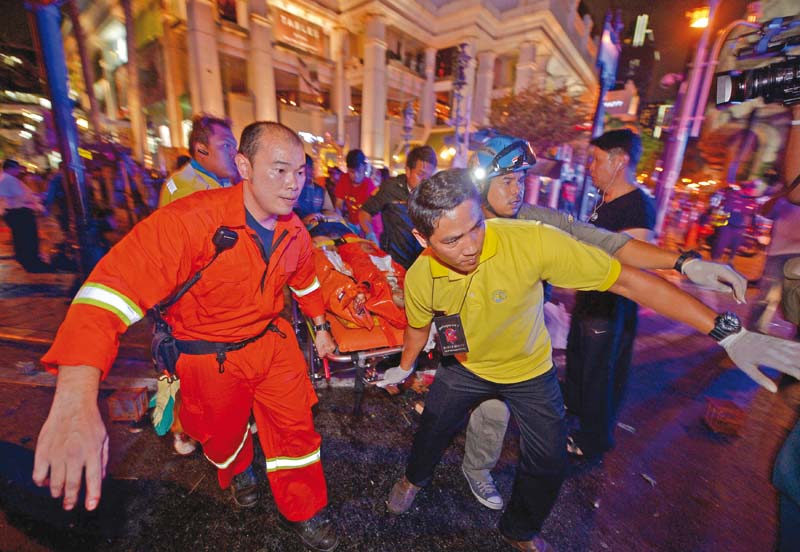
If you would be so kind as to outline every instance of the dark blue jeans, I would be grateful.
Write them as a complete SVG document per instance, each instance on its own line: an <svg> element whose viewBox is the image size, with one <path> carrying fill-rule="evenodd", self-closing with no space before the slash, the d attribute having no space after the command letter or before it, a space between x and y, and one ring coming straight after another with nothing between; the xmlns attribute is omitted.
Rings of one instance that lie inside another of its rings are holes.
<svg viewBox="0 0 800 552"><path fill-rule="evenodd" d="M779 531L778 548L779 552L796 551L800 543L800 421L798 421L788 436L777 457L773 473L773 483L779 492Z"/></svg>
<svg viewBox="0 0 800 552"><path fill-rule="evenodd" d="M538 377L515 384L498 384L480 378L449 357L444 360L430 389L408 462L406 476L415 485L424 486L430 483L435 468L455 433L461 428L470 408L489 398L501 398L507 403L520 429L520 444L521 454L510 500L500 522L500 532L514 540L528 540L540 531L556 500L565 475L566 461L566 430L563 401L554 369Z"/></svg>

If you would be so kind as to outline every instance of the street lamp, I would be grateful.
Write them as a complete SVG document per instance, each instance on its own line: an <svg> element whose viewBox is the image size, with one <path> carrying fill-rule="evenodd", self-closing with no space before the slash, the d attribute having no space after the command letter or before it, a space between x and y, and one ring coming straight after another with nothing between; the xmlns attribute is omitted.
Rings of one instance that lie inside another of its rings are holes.
<svg viewBox="0 0 800 552"><path fill-rule="evenodd" d="M671 195L678 178L684 157L689 133L689 123L691 117L695 112L701 80L701 70L707 59L706 53L711 27L719 0L711 0L708 10L707 22L697 46L693 63L688 77L686 91L678 109L678 117L665 148L663 159L663 171L657 185L656 198L657 209L655 226L654 230L657 236L661 234L666 213Z"/></svg>
<svg viewBox="0 0 800 552"><path fill-rule="evenodd" d="M463 98L463 90L467 84L466 71L469 63L472 58L467 52L468 43L461 43L459 46L460 50L456 60L456 65L455 78L453 82L454 98L454 108L455 114L451 116L451 123L454 127L454 133L456 152L452 166L465 166L468 146L469 124L469 117L468 112L466 117L462 116L461 107ZM461 130L462 124L464 128L463 136ZM468 111L468 107L464 109Z"/></svg>

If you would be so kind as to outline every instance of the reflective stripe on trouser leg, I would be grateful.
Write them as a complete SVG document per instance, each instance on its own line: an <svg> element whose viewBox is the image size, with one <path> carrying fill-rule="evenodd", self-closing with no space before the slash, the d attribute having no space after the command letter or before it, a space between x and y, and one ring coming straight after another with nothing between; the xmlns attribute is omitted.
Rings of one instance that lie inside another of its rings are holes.
<svg viewBox="0 0 800 552"><path fill-rule="evenodd" d="M234 461L241 451L250 435L249 426L245 430L242 440L240 444L234 453L229 457L221 462L216 462L210 458L207 454L204 454L207 460L220 469L225 469L229 467Z"/></svg>
<svg viewBox="0 0 800 552"><path fill-rule="evenodd" d="M266 460L266 468L268 473L275 471L289 469L295 469L304 467L320 461L320 448L310 454L303 457L295 458L284 457L270 458Z"/></svg>
<svg viewBox="0 0 800 552"><path fill-rule="evenodd" d="M243 472L253 461L253 442L248 428L253 398L252 385L243 377L239 367L244 359L244 351L250 347L229 353L226 371L220 375L215 355L181 355L178 361L177 370L180 377L182 402L179 416L185 432L200 442L205 456L219 468L217 472L220 488L228 488L234 475Z"/></svg>
<svg viewBox="0 0 800 552"><path fill-rule="evenodd" d="M266 458L267 475L276 504L282 515L291 521L304 521L312 517L327 504L327 489L320 459L321 438L314 428L310 406L316 403L316 397L305 369L305 362L289 325L283 319L278 319L277 323L287 336L282 347L276 347L260 358L269 368L269 375L260 382L255 391L253 410L259 430L257 434Z"/></svg>

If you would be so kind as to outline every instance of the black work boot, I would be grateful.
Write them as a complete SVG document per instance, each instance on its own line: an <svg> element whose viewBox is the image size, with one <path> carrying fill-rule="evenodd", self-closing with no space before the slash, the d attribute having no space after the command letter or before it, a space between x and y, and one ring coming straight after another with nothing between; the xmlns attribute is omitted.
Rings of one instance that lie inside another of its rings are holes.
<svg viewBox="0 0 800 552"><path fill-rule="evenodd" d="M231 491L235 504L242 508L249 508L254 506L258 500L258 480L251 465L246 470L234 476L231 483Z"/></svg>
<svg viewBox="0 0 800 552"><path fill-rule="evenodd" d="M307 521L294 522L289 521L281 516L281 520L284 526L297 534L306 546L314 550L322 552L331 552L339 545L339 539L333 524L323 513L319 513Z"/></svg>

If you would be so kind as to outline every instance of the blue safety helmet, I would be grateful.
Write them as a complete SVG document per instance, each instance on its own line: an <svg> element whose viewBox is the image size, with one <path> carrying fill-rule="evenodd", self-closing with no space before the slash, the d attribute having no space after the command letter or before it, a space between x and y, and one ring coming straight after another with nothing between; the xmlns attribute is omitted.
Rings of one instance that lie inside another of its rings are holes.
<svg viewBox="0 0 800 552"><path fill-rule="evenodd" d="M475 150L469 160L468 165L474 181L484 196L488 190L488 182L495 177L510 173L529 170L537 161L530 144L525 140L506 135L496 135L489 138Z"/></svg>

